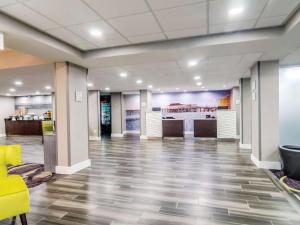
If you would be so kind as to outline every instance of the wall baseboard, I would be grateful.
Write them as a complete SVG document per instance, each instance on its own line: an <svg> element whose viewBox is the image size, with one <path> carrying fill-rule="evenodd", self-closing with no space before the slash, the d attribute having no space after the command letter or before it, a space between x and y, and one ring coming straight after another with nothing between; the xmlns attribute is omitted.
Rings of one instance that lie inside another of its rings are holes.
<svg viewBox="0 0 300 225"><path fill-rule="evenodd" d="M266 169L270 169L281 170L281 163L279 162L262 161L259 161L252 153L251 155L251 159L254 164L259 168Z"/></svg>
<svg viewBox="0 0 300 225"><path fill-rule="evenodd" d="M148 138L148 136L146 135L140 135L140 139L145 140L149 139Z"/></svg>
<svg viewBox="0 0 300 225"><path fill-rule="evenodd" d="M95 136L89 136L89 140L101 140L101 137Z"/></svg>
<svg viewBox="0 0 300 225"><path fill-rule="evenodd" d="M241 149L247 149L251 150L252 148L251 144L242 144L240 141L239 146Z"/></svg>
<svg viewBox="0 0 300 225"><path fill-rule="evenodd" d="M122 133L127 134L140 134L140 131L138 130L133 130L131 131L125 131Z"/></svg>
<svg viewBox="0 0 300 225"><path fill-rule="evenodd" d="M184 134L187 135L194 135L194 132L192 131L185 131Z"/></svg>
<svg viewBox="0 0 300 225"><path fill-rule="evenodd" d="M1 134L0 132L0 137L6 137L6 134Z"/></svg>
<svg viewBox="0 0 300 225"><path fill-rule="evenodd" d="M69 166L56 166L55 170L57 174L66 174L68 175L73 174L81 170L91 166L91 160L89 159L84 161L83 161L68 167Z"/></svg>
<svg viewBox="0 0 300 225"><path fill-rule="evenodd" d="M111 137L114 138L122 138L124 135L121 133L111 133Z"/></svg>

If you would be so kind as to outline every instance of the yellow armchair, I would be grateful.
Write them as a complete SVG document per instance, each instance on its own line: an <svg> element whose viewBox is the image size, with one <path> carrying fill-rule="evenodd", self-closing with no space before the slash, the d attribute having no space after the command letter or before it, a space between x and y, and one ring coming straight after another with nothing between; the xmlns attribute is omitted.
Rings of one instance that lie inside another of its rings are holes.
<svg viewBox="0 0 300 225"><path fill-rule="evenodd" d="M11 217L15 217L19 215L21 220L22 225L27 225L26 214L29 210L30 206L29 195L29 191L26 185L21 176L13 175L9 176L7 173L7 169L6 165L14 165L14 166L22 164L21 157L21 145L8 145L6 146L0 146L0 220L6 219Z"/></svg>

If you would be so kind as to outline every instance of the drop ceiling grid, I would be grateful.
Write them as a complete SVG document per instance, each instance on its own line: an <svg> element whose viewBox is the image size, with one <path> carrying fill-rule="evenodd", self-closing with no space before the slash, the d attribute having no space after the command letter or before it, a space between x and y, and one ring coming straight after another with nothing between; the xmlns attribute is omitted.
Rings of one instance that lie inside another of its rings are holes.
<svg viewBox="0 0 300 225"><path fill-rule="evenodd" d="M72 0L72 7L76 7L79 12L85 11L79 20L76 15L75 23L62 13L58 15L54 15L50 12L56 9L61 5L68 6L64 0L64 4L58 0L44 0L43 4L47 3L49 7L45 10L38 0L4 0L0 6L3 11L9 14L9 8L19 4L31 10L33 14L44 17L46 21L57 25L57 28L49 29L43 29L43 27L36 27L62 40L76 46L87 46L84 50L117 46L144 42L207 34L208 33L214 33L248 29L265 26L279 25L299 6L300 0L285 0L284 8L279 0L245 0L244 2L249 4L249 10L243 18L233 22L224 17L226 13L222 16L222 10L215 10L214 7L228 8L231 1L221 0L144 0L127 0L127 6L123 9L115 9L114 5L120 5L117 0ZM83 26L88 23L98 21L103 23L113 30L118 38L113 38L111 42L108 41L103 43L87 38L85 34L80 35L70 28L77 26ZM112 21L121 21L133 17L141 18L145 17L140 21L132 21L127 25L134 28L137 24L141 24L139 29L144 29L144 32L130 34L127 27L122 26L118 27ZM106 5L111 10L101 15L93 3L98 2L112 5ZM50 32L58 28L65 29L65 35L58 33ZM189 13L199 11L202 5L203 9L201 14L189 17ZM147 21L145 16L147 13L149 22L151 19L152 28L142 22ZM66 11L69 16L74 18L75 13L70 11ZM182 21L176 19L176 15L181 15ZM215 23L214 18L218 18L221 24ZM15 17L22 20L16 13L13 13ZM77 41L72 41L72 36L76 37ZM139 2L138 6L129 3ZM127 11L119 14L120 10ZM55 7L53 1L57 3ZM198 27L198 23L203 25ZM32 21L23 21L29 23ZM172 18L168 17L173 14ZM177 21L174 24L173 20ZM69 32L69 37L66 33ZM239 2L237 0L232 2Z"/></svg>

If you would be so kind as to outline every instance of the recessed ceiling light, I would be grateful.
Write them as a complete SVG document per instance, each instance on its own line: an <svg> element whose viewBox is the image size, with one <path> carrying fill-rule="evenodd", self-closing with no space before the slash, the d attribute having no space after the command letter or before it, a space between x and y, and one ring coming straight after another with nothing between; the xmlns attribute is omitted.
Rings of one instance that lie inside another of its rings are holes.
<svg viewBox="0 0 300 225"><path fill-rule="evenodd" d="M11 92L15 92L16 90L14 88L10 88L9 91Z"/></svg>
<svg viewBox="0 0 300 225"><path fill-rule="evenodd" d="M198 65L198 61L196 60L192 60L188 61L188 67L193 67L197 65Z"/></svg>
<svg viewBox="0 0 300 225"><path fill-rule="evenodd" d="M93 83L87 83L88 88L89 87L93 87L94 86Z"/></svg>
<svg viewBox="0 0 300 225"><path fill-rule="evenodd" d="M244 10L244 8L242 7L238 7L230 9L228 13L230 17L231 16L235 16L241 14Z"/></svg>
<svg viewBox="0 0 300 225"><path fill-rule="evenodd" d="M205 89L205 86L202 86L202 89Z"/></svg>
<svg viewBox="0 0 300 225"><path fill-rule="evenodd" d="M143 82L143 81L139 79L135 82L138 84L144 83Z"/></svg>
<svg viewBox="0 0 300 225"><path fill-rule="evenodd" d="M19 86L23 85L23 82L22 81L16 81L13 83L17 86Z"/></svg>
<svg viewBox="0 0 300 225"><path fill-rule="evenodd" d="M228 87L226 86L228 85L223 85L224 88Z"/></svg>
<svg viewBox="0 0 300 225"><path fill-rule="evenodd" d="M102 36L102 32L100 30L96 29L91 29L89 32L91 36L98 37Z"/></svg>
<svg viewBox="0 0 300 225"><path fill-rule="evenodd" d="M199 76L194 76L194 80L200 80L201 77Z"/></svg>
<svg viewBox="0 0 300 225"><path fill-rule="evenodd" d="M109 87L105 87L105 91L109 91L111 89Z"/></svg>
<svg viewBox="0 0 300 225"><path fill-rule="evenodd" d="M50 90L52 87L48 85L44 87L46 88L44 89Z"/></svg>
<svg viewBox="0 0 300 225"><path fill-rule="evenodd" d="M176 90L179 90L178 86L177 88L176 86Z"/></svg>
<svg viewBox="0 0 300 225"><path fill-rule="evenodd" d="M128 76L128 74L124 72L122 72L121 74L120 72L120 77L124 77L123 78Z"/></svg>
<svg viewBox="0 0 300 225"><path fill-rule="evenodd" d="M202 84L202 82L197 82L196 84L197 86L201 86Z"/></svg>
<svg viewBox="0 0 300 225"><path fill-rule="evenodd" d="M39 95L41 93L38 91L36 91L35 94Z"/></svg>
<svg viewBox="0 0 300 225"><path fill-rule="evenodd" d="M149 90L150 89L154 87L152 85L148 85Z"/></svg>
<svg viewBox="0 0 300 225"><path fill-rule="evenodd" d="M11 96L11 94L10 93L6 93L6 96Z"/></svg>

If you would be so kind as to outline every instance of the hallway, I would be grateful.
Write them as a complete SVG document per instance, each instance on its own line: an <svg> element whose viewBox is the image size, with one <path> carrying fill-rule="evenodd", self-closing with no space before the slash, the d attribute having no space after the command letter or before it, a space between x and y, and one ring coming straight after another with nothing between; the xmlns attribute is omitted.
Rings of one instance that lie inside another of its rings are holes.
<svg viewBox="0 0 300 225"><path fill-rule="evenodd" d="M105 224L118 225L122 224L167 225L191 224L200 225L242 224L277 225L300 224L300 217L281 193L268 178L264 172L258 169L251 163L249 151L237 149L237 143L193 140L159 140L141 141L129 138L125 139L108 139L90 142L90 156L93 166L73 175L62 177L50 184L39 187L32 191L31 198L31 210L28 216L29 224L49 225L66 224L78 225L87 224ZM29 149L23 151L25 155Z"/></svg>

